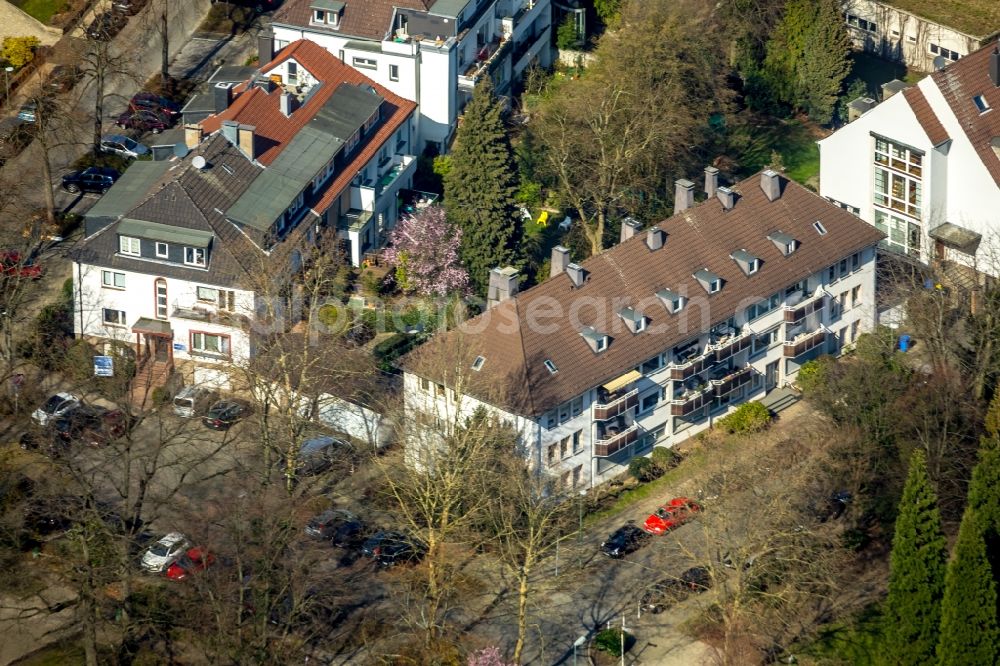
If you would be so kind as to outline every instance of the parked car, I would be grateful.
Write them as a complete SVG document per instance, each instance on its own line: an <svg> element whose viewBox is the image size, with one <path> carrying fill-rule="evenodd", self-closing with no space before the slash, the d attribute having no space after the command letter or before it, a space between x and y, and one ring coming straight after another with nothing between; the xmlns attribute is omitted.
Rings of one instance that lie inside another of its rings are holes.
<svg viewBox="0 0 1000 666"><path fill-rule="evenodd" d="M0 123L0 166L10 159L20 154L31 141L34 136L34 125L16 117L3 119Z"/></svg>
<svg viewBox="0 0 1000 666"><path fill-rule="evenodd" d="M73 394L61 392L52 396L41 406L32 413L32 419L41 426L45 426L55 419L81 404L81 400Z"/></svg>
<svg viewBox="0 0 1000 666"><path fill-rule="evenodd" d="M167 570L169 566L179 559L190 545L187 539L182 533L172 532L160 539L147 550L141 560L142 568L153 573L161 573Z"/></svg>
<svg viewBox="0 0 1000 666"><path fill-rule="evenodd" d="M641 529L630 523L619 528L610 534L608 538L601 545L601 551L606 555L613 558L619 558L636 550L644 544L649 539L649 535Z"/></svg>
<svg viewBox="0 0 1000 666"><path fill-rule="evenodd" d="M642 529L651 534L661 535L689 521L701 508L696 502L684 497L673 498L669 503L660 507L646 519Z"/></svg>
<svg viewBox="0 0 1000 666"><path fill-rule="evenodd" d="M81 171L75 171L62 176L62 187L70 193L87 192L104 194L111 188L120 176L118 171L109 167L89 167Z"/></svg>
<svg viewBox="0 0 1000 666"><path fill-rule="evenodd" d="M194 547L187 550L185 554L179 558L167 568L166 573L167 578L174 580L185 580L189 575L205 570L214 563L215 559L214 555L208 551L200 547Z"/></svg>
<svg viewBox="0 0 1000 666"><path fill-rule="evenodd" d="M103 136L100 143L100 151L115 154L128 158L135 158L150 153L149 147L126 136L118 134L112 134Z"/></svg>
<svg viewBox="0 0 1000 666"><path fill-rule="evenodd" d="M341 510L328 509L310 519L305 526L305 533L311 537L321 539L330 539L342 523L356 520L354 515L347 511Z"/></svg>
<svg viewBox="0 0 1000 666"><path fill-rule="evenodd" d="M693 593L703 592L711 587L712 583L711 569L705 567L694 567L685 571L678 577L669 577L656 582L646 590L640 600L640 606L644 611L657 614L668 608L671 604L681 601Z"/></svg>
<svg viewBox="0 0 1000 666"><path fill-rule="evenodd" d="M129 420L126 414L120 410L109 410L100 406L86 405L81 405L67 412L53 422L54 434L65 442L81 441L93 446L98 446L106 444L125 435L129 429Z"/></svg>
<svg viewBox="0 0 1000 666"><path fill-rule="evenodd" d="M37 279L41 277L43 273L43 269L42 265L36 263L31 259L25 259L17 250L0 250L0 271L5 275L13 277L31 279Z"/></svg>
<svg viewBox="0 0 1000 666"><path fill-rule="evenodd" d="M210 388L192 385L183 387L173 399L173 410L176 415L186 418L191 418L205 414L218 399L218 393Z"/></svg>
<svg viewBox="0 0 1000 666"><path fill-rule="evenodd" d="M203 424L208 427L215 430L227 430L233 425L247 416L250 412L250 405L244 401L233 399L226 399L214 403L202 419Z"/></svg>
<svg viewBox="0 0 1000 666"><path fill-rule="evenodd" d="M81 68L77 65L64 65L60 64L53 67L46 82L46 88L53 93L59 93L66 92L73 88L82 75Z"/></svg>
<svg viewBox="0 0 1000 666"><path fill-rule="evenodd" d="M361 552L364 556L369 557L382 566L392 566L399 563L416 562L420 560L426 552L426 546L421 542L399 532L391 531L380 531L364 542Z"/></svg>
<svg viewBox="0 0 1000 666"><path fill-rule="evenodd" d="M148 110L172 117L180 114L181 107L176 103L168 99L150 92L141 92L134 95L129 102L129 108L134 111L139 111Z"/></svg>
<svg viewBox="0 0 1000 666"><path fill-rule="evenodd" d="M140 110L135 110L129 109L118 116L115 124L124 129L131 129L141 131L149 131L155 134L162 132L164 129L168 129L172 124L170 117L161 112L146 109Z"/></svg>
<svg viewBox="0 0 1000 666"><path fill-rule="evenodd" d="M114 38L127 22L127 17L120 12L110 11L98 14L86 29L86 36L90 39L98 41L109 41Z"/></svg>
<svg viewBox="0 0 1000 666"><path fill-rule="evenodd" d="M304 440L300 446L296 462L297 475L302 476L310 476L322 473L330 469L336 462L350 459L354 452L352 445L338 438L323 435Z"/></svg>
<svg viewBox="0 0 1000 666"><path fill-rule="evenodd" d="M29 124L33 124L37 123L39 114L43 114L43 120L54 111L54 105L52 101L48 96L43 95L28 100L21 106L17 115L17 119Z"/></svg>

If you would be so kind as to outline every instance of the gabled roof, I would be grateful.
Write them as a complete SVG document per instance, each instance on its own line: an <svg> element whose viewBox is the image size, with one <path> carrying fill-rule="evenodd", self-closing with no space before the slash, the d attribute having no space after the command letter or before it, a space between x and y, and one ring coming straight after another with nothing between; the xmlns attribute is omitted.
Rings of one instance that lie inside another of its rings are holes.
<svg viewBox="0 0 1000 666"><path fill-rule="evenodd" d="M937 146L949 140L950 137L922 91L918 86L912 86L903 90L903 95L913 111L916 118L933 146Z"/></svg>
<svg viewBox="0 0 1000 666"><path fill-rule="evenodd" d="M989 56L998 46L992 43L934 73L931 78L943 95L985 167L1000 188L1000 157L990 144L994 137L1000 137L1000 88L993 83L989 76ZM982 114L972 99L981 94L992 109Z"/></svg>
<svg viewBox="0 0 1000 666"><path fill-rule="evenodd" d="M311 24L313 0L286 0L282 7L277 10L273 18L273 23L305 28L347 36L376 40L382 40L390 30L394 8L400 8L427 11L433 0L345 0L345 6L337 30L329 26Z"/></svg>
<svg viewBox="0 0 1000 666"><path fill-rule="evenodd" d="M712 325L726 320L741 308L820 271L841 258L876 244L883 236L875 228L797 184L782 178L781 196L772 203L762 191L759 174L732 187L739 194L734 208L727 210L714 198L679 213L658 225L671 236L662 248L650 251L642 233L582 263L589 276L584 286L573 289L567 276L558 275L499 304L448 333L440 334L402 359L401 364L410 372L452 385L457 372L478 355L487 360L473 380L464 375L462 391L521 415L536 416L617 376L694 335L704 316ZM631 306L649 318L645 331L627 335L617 311ZM587 325L607 333L613 339L606 350L595 356L579 333ZM729 256L736 247L763 259L761 269L748 277ZM681 315L671 315L657 295L665 290L692 297ZM704 268L720 276L726 287L708 296L693 276ZM786 258L768 237L779 230L800 240L798 249ZM820 219L828 233L819 236L811 225ZM550 373L543 364L548 358L559 370ZM585 307L578 307L580 298L587 299ZM462 366L454 369L445 358Z"/></svg>

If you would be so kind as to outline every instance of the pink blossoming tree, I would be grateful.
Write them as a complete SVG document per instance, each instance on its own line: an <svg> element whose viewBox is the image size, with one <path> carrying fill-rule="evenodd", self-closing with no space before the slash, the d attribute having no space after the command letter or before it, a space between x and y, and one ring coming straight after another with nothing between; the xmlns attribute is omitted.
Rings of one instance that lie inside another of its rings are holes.
<svg viewBox="0 0 1000 666"><path fill-rule="evenodd" d="M514 666L513 664L509 664L502 659L499 648L495 647L489 647L480 650L468 656L467 666Z"/></svg>
<svg viewBox="0 0 1000 666"><path fill-rule="evenodd" d="M443 296L450 293L466 291L469 279L467 272L460 262L458 254L462 231L447 222L444 209L439 206L431 206L411 215L405 216L389 235L389 245L383 252L383 258L396 268L397 283L404 292L425 296Z"/></svg>

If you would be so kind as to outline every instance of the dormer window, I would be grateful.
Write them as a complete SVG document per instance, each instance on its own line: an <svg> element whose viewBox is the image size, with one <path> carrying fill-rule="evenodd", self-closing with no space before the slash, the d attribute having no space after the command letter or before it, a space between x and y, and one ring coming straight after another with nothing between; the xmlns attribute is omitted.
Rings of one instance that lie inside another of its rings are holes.
<svg viewBox="0 0 1000 666"><path fill-rule="evenodd" d="M973 101L980 114L984 113L991 108L988 102L982 94L973 97Z"/></svg>
<svg viewBox="0 0 1000 666"><path fill-rule="evenodd" d="M647 320L645 316L637 312L631 308L625 308L618 313L632 333L638 333L644 331L647 324Z"/></svg>
<svg viewBox="0 0 1000 666"><path fill-rule="evenodd" d="M760 259L743 248L731 254L731 258L737 263L746 276L750 276L759 271L761 263Z"/></svg>
<svg viewBox="0 0 1000 666"><path fill-rule="evenodd" d="M120 236L120 244L119 253L132 256L141 256L140 247L140 239L126 236Z"/></svg>
<svg viewBox="0 0 1000 666"><path fill-rule="evenodd" d="M206 251L204 248L186 247L184 249L184 263L191 266L202 267L206 267Z"/></svg>
<svg viewBox="0 0 1000 666"><path fill-rule="evenodd" d="M580 334L595 353L600 353L606 350L609 344L609 340L607 335L598 331L592 327L587 327L582 330Z"/></svg>
<svg viewBox="0 0 1000 666"><path fill-rule="evenodd" d="M722 290L723 282L721 277L708 270L706 267L694 273L693 277L698 281L708 294L715 294Z"/></svg>
<svg viewBox="0 0 1000 666"><path fill-rule="evenodd" d="M546 359L543 364L550 374L556 374L558 371L558 369L554 363L550 359Z"/></svg>
<svg viewBox="0 0 1000 666"><path fill-rule="evenodd" d="M670 314L674 314L682 310L687 301L686 297L667 289L657 292L657 297L661 299Z"/></svg>
<svg viewBox="0 0 1000 666"><path fill-rule="evenodd" d="M481 370L484 364L486 359L482 356L477 356L474 360L471 366L471 370L477 371Z"/></svg>
<svg viewBox="0 0 1000 666"><path fill-rule="evenodd" d="M332 28L338 28L340 18L346 4L339 0L314 0L310 3L310 7L313 11L311 23L316 24L325 25Z"/></svg>
<svg viewBox="0 0 1000 666"><path fill-rule="evenodd" d="M783 256L789 256L798 248L798 241L785 233L778 231L767 236L768 240L772 241L778 249L782 252Z"/></svg>

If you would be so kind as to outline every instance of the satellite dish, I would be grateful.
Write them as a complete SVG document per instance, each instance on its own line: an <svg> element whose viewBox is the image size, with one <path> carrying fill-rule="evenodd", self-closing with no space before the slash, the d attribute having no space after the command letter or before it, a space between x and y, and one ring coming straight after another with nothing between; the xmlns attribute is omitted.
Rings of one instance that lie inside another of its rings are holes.
<svg viewBox="0 0 1000 666"><path fill-rule="evenodd" d="M203 170L207 165L206 159L203 156L199 155L194 157L192 161L192 165L199 170Z"/></svg>
<svg viewBox="0 0 1000 666"><path fill-rule="evenodd" d="M933 65L936 71L943 70L949 61L943 56L939 56L935 57L933 61Z"/></svg>
<svg viewBox="0 0 1000 666"><path fill-rule="evenodd" d="M184 158L190 151L185 142L179 142L174 145L173 151L175 156L179 158Z"/></svg>

